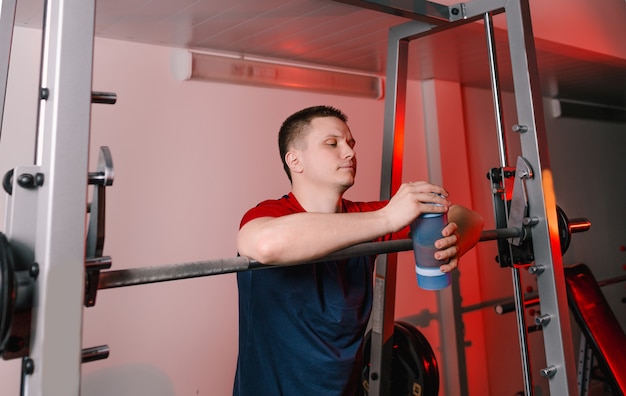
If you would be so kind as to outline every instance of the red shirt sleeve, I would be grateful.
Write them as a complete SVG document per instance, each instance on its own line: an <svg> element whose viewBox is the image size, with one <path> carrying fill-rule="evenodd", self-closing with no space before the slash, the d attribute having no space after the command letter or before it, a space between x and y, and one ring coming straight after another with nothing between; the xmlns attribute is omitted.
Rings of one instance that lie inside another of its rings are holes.
<svg viewBox="0 0 626 396"><path fill-rule="evenodd" d="M305 212L304 210L291 193L276 200L267 200L260 203L255 207L245 213L240 223L240 228L244 226L248 222L257 218L266 217L279 217L295 213Z"/></svg>

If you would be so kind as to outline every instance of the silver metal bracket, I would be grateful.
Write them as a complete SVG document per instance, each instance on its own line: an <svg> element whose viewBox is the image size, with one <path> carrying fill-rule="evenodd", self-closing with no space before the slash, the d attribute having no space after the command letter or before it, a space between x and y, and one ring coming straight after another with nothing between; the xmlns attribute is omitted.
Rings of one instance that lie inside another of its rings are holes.
<svg viewBox="0 0 626 396"><path fill-rule="evenodd" d="M84 306L91 307L95 305L96 301L97 288L99 280L100 271L111 267L111 257L103 257L103 253L105 234L106 187L113 185L114 175L112 156L110 150L107 146L101 146L98 162L97 172L89 173L88 184L94 186L92 200L89 206L89 223L86 241L86 264L85 270L86 278L85 297Z"/></svg>
<svg viewBox="0 0 626 396"><path fill-rule="evenodd" d="M514 227L523 230L528 222L524 220L527 218L529 206L528 203L528 196L525 181L533 178L534 174L531 165L522 157L518 157L516 167L516 177L514 182L512 198L508 220L508 227ZM520 246L524 239L525 232L522 232L522 236L511 238L508 241L515 246Z"/></svg>
<svg viewBox="0 0 626 396"><path fill-rule="evenodd" d="M7 216L5 220L5 228L7 244L6 248L11 250L13 260L11 267L3 275L11 285L10 296L1 297L0 307L9 311L3 313L3 317L0 321L4 323L3 338L0 347L2 358L8 360L24 357L28 355L30 351L32 298L39 268L35 261L34 254L35 240L32 230L36 228L37 208L37 203L39 191L36 184L27 183L25 175L32 176L32 182L36 179L34 175L42 175L40 166L20 166L7 173L13 176L6 178L11 187L7 189Z"/></svg>

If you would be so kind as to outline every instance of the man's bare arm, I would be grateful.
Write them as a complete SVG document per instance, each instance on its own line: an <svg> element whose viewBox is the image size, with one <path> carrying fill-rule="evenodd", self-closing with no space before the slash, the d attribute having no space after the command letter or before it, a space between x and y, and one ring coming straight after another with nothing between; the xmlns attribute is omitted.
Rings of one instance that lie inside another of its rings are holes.
<svg viewBox="0 0 626 396"><path fill-rule="evenodd" d="M446 195L445 190L438 186L423 182L404 183L386 206L376 211L349 213L299 213L275 218L267 217L255 219L244 225L239 232L237 240L237 247L240 254L253 258L265 264L294 264L322 257L337 250L359 243L371 241L379 237L401 230L422 213L443 212L448 210L450 202L439 194ZM432 203L443 205L437 206Z"/></svg>
<svg viewBox="0 0 626 396"><path fill-rule="evenodd" d="M460 257L473 248L479 240L483 228L484 222L482 216L476 212L462 206L456 205L452 205L448 212L448 218L449 224L444 229L442 233L443 238L435 242L435 245L440 251L436 253L435 257L440 260L444 260L449 259L449 263L442 265L440 269L444 272L449 272L457 267Z"/></svg>

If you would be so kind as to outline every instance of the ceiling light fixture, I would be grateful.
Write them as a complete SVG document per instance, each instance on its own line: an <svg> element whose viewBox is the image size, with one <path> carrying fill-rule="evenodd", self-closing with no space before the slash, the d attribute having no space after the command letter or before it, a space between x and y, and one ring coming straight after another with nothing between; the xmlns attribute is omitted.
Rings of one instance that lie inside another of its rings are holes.
<svg viewBox="0 0 626 396"><path fill-rule="evenodd" d="M267 87L295 89L326 93L382 99L384 94L382 78L376 76L273 59L244 55L196 52L187 50L176 49L172 51L171 67L174 77L180 81L189 80L222 82Z"/></svg>
<svg viewBox="0 0 626 396"><path fill-rule="evenodd" d="M623 123L626 122L626 108L618 106L563 99L551 99L551 105L553 117L558 118L571 118L584 119Z"/></svg>

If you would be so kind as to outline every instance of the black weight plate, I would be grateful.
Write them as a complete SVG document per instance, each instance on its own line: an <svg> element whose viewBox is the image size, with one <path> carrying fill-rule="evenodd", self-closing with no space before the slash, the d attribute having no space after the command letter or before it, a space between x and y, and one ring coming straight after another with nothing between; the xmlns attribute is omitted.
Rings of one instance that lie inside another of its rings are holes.
<svg viewBox="0 0 626 396"><path fill-rule="evenodd" d="M13 168L7 172L3 178L2 184L4 189L7 194L12 195L12 179L14 172Z"/></svg>
<svg viewBox="0 0 626 396"><path fill-rule="evenodd" d="M399 325L403 326L410 332L415 350L419 357L419 361L421 365L421 370L424 376L423 380L425 392L423 395L436 395L438 394L440 382L438 364L433 350L430 344L424 335L414 326L405 322L395 322Z"/></svg>
<svg viewBox="0 0 626 396"><path fill-rule="evenodd" d="M413 326L398 322L394 326L390 391L393 396L437 396L439 385L437 364L429 344L418 338L409 327L413 328ZM364 392L367 396L369 387L370 365L371 331L366 334L363 353L364 359L364 366L362 374Z"/></svg>
<svg viewBox="0 0 626 396"><path fill-rule="evenodd" d="M13 258L10 246L4 234L0 232L0 354L3 350L10 331L13 313L14 297L14 284L13 275L14 273Z"/></svg>
<svg viewBox="0 0 626 396"><path fill-rule="evenodd" d="M556 208L560 241L561 253L564 254L566 253L570 245L571 241L571 233L570 229L569 220L566 215L564 211L557 204Z"/></svg>

